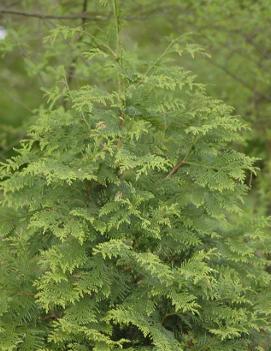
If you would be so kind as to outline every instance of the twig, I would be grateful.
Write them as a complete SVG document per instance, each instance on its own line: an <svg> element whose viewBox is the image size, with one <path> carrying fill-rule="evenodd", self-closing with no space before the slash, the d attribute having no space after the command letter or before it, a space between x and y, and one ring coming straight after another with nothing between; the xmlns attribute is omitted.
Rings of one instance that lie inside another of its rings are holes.
<svg viewBox="0 0 271 351"><path fill-rule="evenodd" d="M5 14L17 16L30 17L41 19L63 20L79 20L77 19L85 20L89 19L95 21L106 21L109 17L98 14L93 14L93 15L85 13L86 12L82 13L67 15L56 15L37 13L28 12L17 10L0 9L0 14Z"/></svg>
<svg viewBox="0 0 271 351"><path fill-rule="evenodd" d="M116 60L119 65L120 70L122 70L122 51L120 35L120 13L119 0L113 0L112 5L113 3L113 11L115 23L115 38L116 42L115 44ZM118 92L119 96L120 104L119 125L121 130L124 126L125 121L124 106L125 103L123 99L123 92L124 90L122 77L118 69L117 76ZM119 148L121 144L121 138L119 141Z"/></svg>
<svg viewBox="0 0 271 351"><path fill-rule="evenodd" d="M29 12L18 10L10 10L7 8L0 8L0 15L5 14L13 16L20 16L40 19L63 20L70 20L87 19L95 21L106 21L111 18L111 14L107 16L98 13L96 14L84 13L80 13L68 15L57 15L37 13L33 12ZM171 9L168 5L168 8L162 8L164 7L157 8L142 12L140 12L136 15L131 16L123 17L124 20L145 20L153 15L159 15L159 10L162 11L169 10ZM171 8L174 10L174 7Z"/></svg>
<svg viewBox="0 0 271 351"><path fill-rule="evenodd" d="M177 162L177 163L168 174L166 177L167 178L168 178L175 174L184 164L188 164L189 162L187 160L188 158L191 154L194 147L198 140L198 137L195 137L194 140L188 150L184 157L181 161Z"/></svg>
<svg viewBox="0 0 271 351"><path fill-rule="evenodd" d="M186 162L185 160L182 160L178 162L172 169L168 174L166 177L167 178L168 178L175 174Z"/></svg>
<svg viewBox="0 0 271 351"><path fill-rule="evenodd" d="M78 58L79 57L75 56L72 61L69 67L68 72L67 81L69 88L70 86L75 74L76 68L75 66ZM83 16L81 20L82 32L78 38L77 43L79 43L82 41L83 37L83 32L87 19L84 17ZM83 13L85 14L87 10L88 4L88 0L83 0Z"/></svg>

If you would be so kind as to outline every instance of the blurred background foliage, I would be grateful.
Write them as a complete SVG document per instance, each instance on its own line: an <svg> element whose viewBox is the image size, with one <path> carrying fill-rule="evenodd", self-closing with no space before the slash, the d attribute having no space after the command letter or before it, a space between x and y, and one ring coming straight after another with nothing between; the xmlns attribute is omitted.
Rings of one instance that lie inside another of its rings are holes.
<svg viewBox="0 0 271 351"><path fill-rule="evenodd" d="M271 210L271 192L269 184L271 173L271 48L270 34L271 0L122 0L122 39L128 49L139 49L146 57L160 55L169 40L183 34L191 44L191 49L193 53L193 43L199 44L208 55L197 55L194 60L185 56L179 59L181 65L193 71L206 86L209 93L234 107L237 115L241 115L251 124L252 131L247 137L246 153L258 157L259 177L247 180L252 184L251 204L254 210L269 214ZM92 42L100 40L101 30L112 15L107 7L101 12L99 1L73 0L0 0L0 23L2 34L0 41L0 159L4 159L12 154L20 139L24 138L27 126L32 123L32 112L42 103L46 103L51 96L56 96L58 92L45 91L49 86L60 91L65 88L65 83L74 86L84 83L93 83L93 77L89 76L87 56L82 55L82 50L91 50ZM56 38L54 42L46 40L47 35L54 30ZM65 26L70 27L70 35L60 29ZM80 27L85 29L87 34L75 31ZM107 36L113 35L109 28ZM63 82L63 71L66 78Z"/></svg>

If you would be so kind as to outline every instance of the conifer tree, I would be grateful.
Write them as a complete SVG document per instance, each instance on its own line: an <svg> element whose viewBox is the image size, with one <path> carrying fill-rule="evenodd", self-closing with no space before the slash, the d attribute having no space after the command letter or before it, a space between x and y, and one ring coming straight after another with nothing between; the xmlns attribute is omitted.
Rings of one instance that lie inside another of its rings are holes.
<svg viewBox="0 0 271 351"><path fill-rule="evenodd" d="M245 181L248 172L254 172L253 159L239 152L237 146L243 142L242 133L248 128L231 108L207 95L204 88L193 75L175 64L177 55L193 54L201 50L179 38L172 40L158 57L146 60L137 49L123 47L121 40L121 8L118 0L101 1L114 15L107 28L96 37L91 37L92 47L86 50L88 34L86 28L56 27L47 41L82 35L81 48L92 83L73 88L63 67L58 67L63 79L47 93L48 104L37 109L35 123L14 157L1 165L1 186L0 347L1 351L57 350L84 351L134 350L175 351L186 350L209 351L261 350L255 337L270 331L270 276L265 269L268 262L261 253L266 251L268 240L264 232L265 219L246 218L242 210L248 188Z"/></svg>

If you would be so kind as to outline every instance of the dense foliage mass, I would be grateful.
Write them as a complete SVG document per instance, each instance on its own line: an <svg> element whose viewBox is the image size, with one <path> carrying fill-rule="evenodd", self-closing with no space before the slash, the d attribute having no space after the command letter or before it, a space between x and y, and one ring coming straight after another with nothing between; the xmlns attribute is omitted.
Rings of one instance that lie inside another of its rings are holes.
<svg viewBox="0 0 271 351"><path fill-rule="evenodd" d="M66 24L43 27L33 39L44 42L35 57L25 63L33 77L35 72L41 79L46 102L37 107L15 155L4 161L1 166L0 231L1 236L0 255L0 351L40 350L100 351L119 350L187 351L265 351L269 346L271 310L270 275L267 270L270 241L265 219L246 206L247 194L255 173L255 159L244 154L249 128L232 108L207 93L205 88L185 66L196 66L190 62L195 56L206 57L204 51L188 36L167 37L160 52L151 43L148 36L135 46L135 39L142 28L131 29L128 22L152 14L152 1L141 1L142 11L136 14L133 1L95 1L90 10L85 0L82 8L48 1L48 10L56 16L66 16L71 9L83 12L78 25ZM12 38L7 38L3 52L13 52ZM145 26L146 31L157 26L155 20ZM19 22L12 35L24 30ZM167 18L161 18L162 27L166 31ZM193 10L198 9L195 1L188 1ZM177 1L167 1L175 9ZM38 14L34 4L31 15ZM8 145L3 155L11 153ZM40 94L36 93L36 100L40 101Z"/></svg>

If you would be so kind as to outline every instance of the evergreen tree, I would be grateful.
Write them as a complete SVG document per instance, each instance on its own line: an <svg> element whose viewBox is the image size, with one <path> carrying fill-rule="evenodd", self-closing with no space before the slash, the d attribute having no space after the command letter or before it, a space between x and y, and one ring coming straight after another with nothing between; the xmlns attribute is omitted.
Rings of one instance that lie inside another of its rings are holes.
<svg viewBox="0 0 271 351"><path fill-rule="evenodd" d="M187 53L193 55L201 49L181 38L173 39L159 56L148 60L136 49L123 47L120 34L121 22L119 0L100 1L114 16L101 33L93 38L84 27L55 27L47 41L81 37L79 48L87 63L87 70L92 84L73 87L63 66L56 69L63 78L47 92L48 104L40 107L36 113L36 121L14 157L1 165L1 206L0 327L1 351L23 350L104 351L126 349L130 351L140 350L173 351L187 350L214 351L260 350L256 337L270 331L270 276L265 270L268 262L263 255L269 242L264 229L265 219L247 218L242 210L248 188L245 181L248 172L255 172L253 159L236 150L243 141L242 133L248 128L230 107L207 95L204 88L191 73L176 65L176 57ZM87 51L90 37L92 46Z"/></svg>

